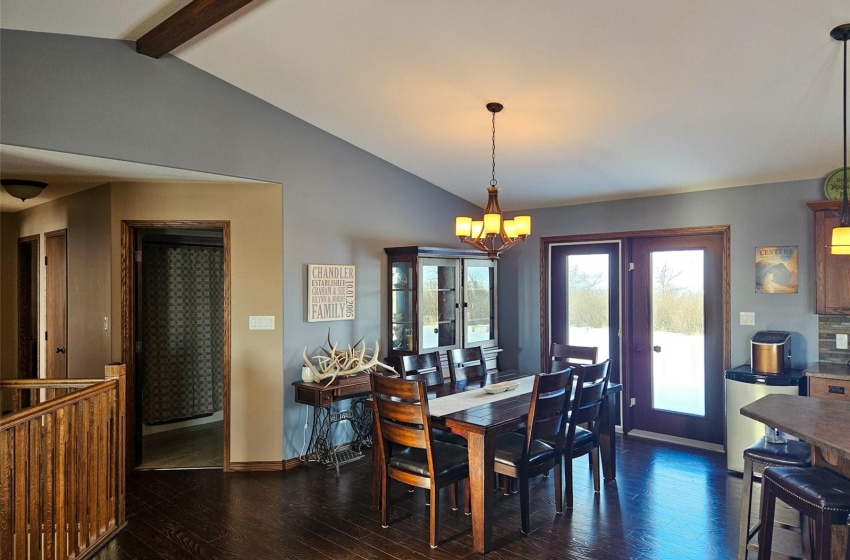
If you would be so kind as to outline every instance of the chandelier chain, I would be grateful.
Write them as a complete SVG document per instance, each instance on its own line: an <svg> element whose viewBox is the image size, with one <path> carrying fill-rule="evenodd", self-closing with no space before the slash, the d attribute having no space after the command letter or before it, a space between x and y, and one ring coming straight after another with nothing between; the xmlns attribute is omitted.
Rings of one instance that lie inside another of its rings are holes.
<svg viewBox="0 0 850 560"><path fill-rule="evenodd" d="M495 139L496 129L495 125L496 111L492 111L492 151L491 155L492 159L492 177L490 183L491 187L496 187L497 183L495 176Z"/></svg>
<svg viewBox="0 0 850 560"><path fill-rule="evenodd" d="M850 226L850 205L848 205L848 182L847 159L847 123L848 119L847 112L847 46L848 38L846 34L843 39L844 55L843 80L843 161L843 180L842 209L840 221L840 226L845 227Z"/></svg>

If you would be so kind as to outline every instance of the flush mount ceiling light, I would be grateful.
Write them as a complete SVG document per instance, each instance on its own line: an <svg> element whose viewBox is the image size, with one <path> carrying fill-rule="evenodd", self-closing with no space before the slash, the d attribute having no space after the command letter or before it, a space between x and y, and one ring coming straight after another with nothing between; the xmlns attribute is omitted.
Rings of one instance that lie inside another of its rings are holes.
<svg viewBox="0 0 850 560"><path fill-rule="evenodd" d="M488 193L488 201L484 211L483 220L474 220L469 217L456 217L456 234L462 242L467 243L479 250L486 253L491 260L499 259L499 254L512 246L516 243L524 240L530 233L531 218L527 215L516 216L512 219L503 219L502 211L498 201L498 189L495 174L495 115L503 109L503 104L492 102L486 105L487 110L492 113L492 176Z"/></svg>
<svg viewBox="0 0 850 560"><path fill-rule="evenodd" d="M20 199L23 203L27 200L35 197L42 193L47 184L43 182L37 181L17 179L2 179L0 182L5 190L12 196Z"/></svg>
<svg viewBox="0 0 850 560"><path fill-rule="evenodd" d="M850 37L850 23L839 26L833 29L830 34L833 39L843 41L844 52L843 111L843 174L842 207L840 225L833 229L830 250L832 255L850 255L850 207L848 207L848 181L847 158L848 151L847 142L847 42Z"/></svg>

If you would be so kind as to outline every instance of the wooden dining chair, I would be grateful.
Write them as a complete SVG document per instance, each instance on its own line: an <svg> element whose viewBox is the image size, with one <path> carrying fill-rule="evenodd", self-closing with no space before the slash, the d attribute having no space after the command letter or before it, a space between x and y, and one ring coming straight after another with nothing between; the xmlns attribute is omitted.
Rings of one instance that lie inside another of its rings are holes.
<svg viewBox="0 0 850 560"><path fill-rule="evenodd" d="M405 379L422 379L425 383L427 388L444 385L444 379L441 356L438 351L415 355L404 355L399 358L400 374ZM433 435L437 440L462 446L467 446L466 438L442 429L435 429Z"/></svg>
<svg viewBox="0 0 850 560"><path fill-rule="evenodd" d="M600 467L599 444L600 413L608 384L611 360L607 359L602 363L575 367L576 386L571 404L564 443L565 488L567 507L573 508L572 473L572 459L589 453L595 493L600 491Z"/></svg>
<svg viewBox="0 0 850 560"><path fill-rule="evenodd" d="M563 513L561 460L564 450L564 429L573 379L572 368L560 372L539 374L535 377L527 425L526 433L512 432L500 435L496 441L494 468L496 473L516 479L519 485L522 533L529 533L529 482L530 478L555 470L554 480L556 513Z"/></svg>
<svg viewBox="0 0 850 560"><path fill-rule="evenodd" d="M439 520L439 489L452 485L452 507L457 510L456 483L469 477L468 453L466 448L434 440L431 429L425 380L407 380L387 377L374 373L370 376L377 451L376 459L380 467L381 524L384 529L388 527L389 480L393 479L408 485L429 490L430 516L430 546L436 549ZM468 483L465 492L466 511L469 509Z"/></svg>
<svg viewBox="0 0 850 560"><path fill-rule="evenodd" d="M576 346L552 342L550 350L550 371L558 371L570 366L587 365L596 363L598 355L598 347Z"/></svg>
<svg viewBox="0 0 850 560"><path fill-rule="evenodd" d="M448 351L448 358L451 382L454 382L466 380L475 381L483 380L486 376L487 372L487 367L482 348L479 346L466 348L454 349Z"/></svg>
<svg viewBox="0 0 850 560"><path fill-rule="evenodd" d="M428 387L441 386L444 382L444 376L441 357L438 351L421 354L404 355L399 357L400 375L406 379L423 379Z"/></svg>

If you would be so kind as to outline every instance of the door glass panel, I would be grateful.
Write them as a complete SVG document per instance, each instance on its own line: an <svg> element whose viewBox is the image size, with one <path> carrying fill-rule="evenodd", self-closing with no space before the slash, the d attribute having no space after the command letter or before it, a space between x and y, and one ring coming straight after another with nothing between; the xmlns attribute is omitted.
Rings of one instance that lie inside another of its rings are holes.
<svg viewBox="0 0 850 560"><path fill-rule="evenodd" d="M651 369L652 407L656 409L700 416L705 416L705 350L704 277L704 249L674 251L652 251L650 257L652 274L651 321L652 326L651 341L652 360Z"/></svg>
<svg viewBox="0 0 850 560"><path fill-rule="evenodd" d="M421 351L428 349L456 345L457 300L456 280L457 270L456 265L430 264L423 262L421 284L422 288L420 306L422 318L421 335Z"/></svg>
<svg viewBox="0 0 850 560"><path fill-rule="evenodd" d="M412 262L399 261L392 263L392 346L392 350L408 350L413 348L413 318Z"/></svg>
<svg viewBox="0 0 850 560"><path fill-rule="evenodd" d="M495 340L495 268L488 262L480 263L467 261L465 265L465 290L466 330L465 345Z"/></svg>
<svg viewBox="0 0 850 560"><path fill-rule="evenodd" d="M609 254L580 254L567 256L568 286L567 311L568 329L568 344L576 346L594 346L598 348L598 362L610 358L609 346L610 310Z"/></svg>

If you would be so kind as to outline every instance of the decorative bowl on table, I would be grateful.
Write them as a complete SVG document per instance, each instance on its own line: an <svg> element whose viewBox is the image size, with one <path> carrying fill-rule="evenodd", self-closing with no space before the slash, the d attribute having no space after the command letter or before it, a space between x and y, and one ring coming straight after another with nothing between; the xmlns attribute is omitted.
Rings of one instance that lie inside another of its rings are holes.
<svg viewBox="0 0 850 560"><path fill-rule="evenodd" d="M514 390L519 386L519 381L507 381L484 386L483 388L487 393L494 394L500 393L508 391Z"/></svg>

